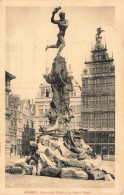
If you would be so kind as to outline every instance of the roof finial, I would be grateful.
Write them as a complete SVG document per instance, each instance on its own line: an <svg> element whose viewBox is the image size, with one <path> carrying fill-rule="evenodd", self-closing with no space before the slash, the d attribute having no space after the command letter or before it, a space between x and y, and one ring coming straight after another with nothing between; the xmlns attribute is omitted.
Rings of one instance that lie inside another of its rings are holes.
<svg viewBox="0 0 124 195"><path fill-rule="evenodd" d="M46 74L48 74L48 72L49 68L47 66L46 68Z"/></svg>

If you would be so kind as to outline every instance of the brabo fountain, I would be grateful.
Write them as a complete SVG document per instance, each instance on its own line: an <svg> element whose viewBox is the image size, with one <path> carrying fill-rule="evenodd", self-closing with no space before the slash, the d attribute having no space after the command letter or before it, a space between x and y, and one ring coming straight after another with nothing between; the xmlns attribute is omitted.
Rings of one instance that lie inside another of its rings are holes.
<svg viewBox="0 0 124 195"><path fill-rule="evenodd" d="M76 133L76 130L71 128L70 122L72 117L74 117L72 111L69 107L70 102L69 93L73 91L72 78L68 74L67 67L65 59L60 54L65 45L64 35L66 30L68 26L68 22L65 18L65 13L59 12L60 20L54 20L54 15L62 8L60 7L55 8L52 14L51 22L58 25L59 29L58 38L56 45L46 46L46 50L49 48L59 48L56 58L54 60L50 74L43 75L44 77L51 86L53 94L52 100L50 104L50 109L47 115L49 119L49 125L47 129L42 132L37 141L37 143L31 141L31 153L27 158L25 163L17 163L13 166L9 167L6 167L6 171L12 173L17 173L32 174L56 177L65 178L81 179L86 180L90 179L95 180L103 180L112 181L114 178L114 172L103 165L98 159L90 146L85 143L80 134L78 130Z"/></svg>
<svg viewBox="0 0 124 195"><path fill-rule="evenodd" d="M64 12L60 12L59 17L60 15L60 20L56 20L54 19L54 15L62 8L61 7L55 8L52 14L51 21L52 23L57 24L59 28L58 39L56 45L46 46L46 50L49 48L59 48L57 55L57 56L54 60L52 67L51 73L47 75L44 75L44 77L49 84L51 84L52 92L53 92L53 96L51 104L50 103L51 108L48 115L47 115L49 119L50 125L48 129L51 130L57 129L59 130L64 128L64 129L68 126L70 121L72 117L72 112L70 108L69 107L70 100L69 96L69 92L73 91L73 88L71 79L72 79L68 74L67 67L66 63L65 58L63 58L60 54L62 50L65 46L65 42L64 37L66 30L68 26L68 22L65 18L65 14Z"/></svg>

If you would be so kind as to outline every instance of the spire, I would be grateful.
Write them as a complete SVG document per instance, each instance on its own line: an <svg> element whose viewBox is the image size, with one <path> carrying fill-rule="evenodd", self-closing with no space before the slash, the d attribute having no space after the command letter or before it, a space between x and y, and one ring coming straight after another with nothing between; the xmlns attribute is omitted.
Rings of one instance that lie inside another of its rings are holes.
<svg viewBox="0 0 124 195"><path fill-rule="evenodd" d="M112 60L113 58L113 51L112 53Z"/></svg>
<svg viewBox="0 0 124 195"><path fill-rule="evenodd" d="M105 40L105 49L107 49L107 45Z"/></svg>
<svg viewBox="0 0 124 195"><path fill-rule="evenodd" d="M47 66L46 68L46 74L48 74L48 72L49 68Z"/></svg>

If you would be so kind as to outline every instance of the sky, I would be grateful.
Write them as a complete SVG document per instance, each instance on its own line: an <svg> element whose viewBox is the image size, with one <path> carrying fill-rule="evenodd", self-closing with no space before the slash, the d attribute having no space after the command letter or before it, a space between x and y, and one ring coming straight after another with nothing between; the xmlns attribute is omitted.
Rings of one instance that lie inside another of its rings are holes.
<svg viewBox="0 0 124 195"><path fill-rule="evenodd" d="M39 91L39 86L44 80L42 75L46 73L46 69L48 66L50 72L54 58L55 58L57 53L57 49L49 49L46 53L45 49L46 45L55 44L57 40L58 26L51 23L51 17L54 7L7 7L6 10L6 70L12 74L16 76L16 79L12 80L11 85L12 93L20 95L21 99L27 98L34 99L37 95ZM67 68L70 63L73 74L76 81L81 85L81 74L85 66L84 61L89 59L91 54L90 52L95 42L96 29L100 27L106 31L102 34L103 40L102 38L103 45L106 42L109 55L111 56L113 51L114 58L119 50L116 48L115 37L116 28L115 23L115 11L114 7L91 7L80 6L76 7L62 7L62 11L64 11L69 22L69 25L66 31L65 38L66 46L61 53L61 54L65 59L67 63ZM56 14L55 19L59 19L58 13Z"/></svg>

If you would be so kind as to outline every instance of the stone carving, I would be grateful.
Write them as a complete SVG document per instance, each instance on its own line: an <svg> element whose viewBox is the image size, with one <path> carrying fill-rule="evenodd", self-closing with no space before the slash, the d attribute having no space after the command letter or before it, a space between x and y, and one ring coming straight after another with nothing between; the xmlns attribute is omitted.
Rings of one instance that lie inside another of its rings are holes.
<svg viewBox="0 0 124 195"><path fill-rule="evenodd" d="M70 100L69 93L73 91L72 78L72 77L68 75L67 68L65 60L66 59L61 56L55 58L53 63L52 65L52 69L50 74L45 74L44 77L49 84L51 84L53 95L52 102L51 100L50 107L51 107L49 111L46 115L49 119L50 125L50 129L51 127L51 125L56 125L53 127L57 128L61 128L66 125L68 125L72 117L72 112L70 108L69 109Z"/></svg>

